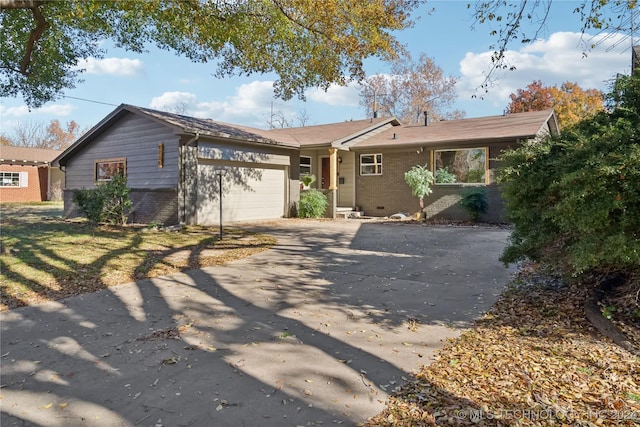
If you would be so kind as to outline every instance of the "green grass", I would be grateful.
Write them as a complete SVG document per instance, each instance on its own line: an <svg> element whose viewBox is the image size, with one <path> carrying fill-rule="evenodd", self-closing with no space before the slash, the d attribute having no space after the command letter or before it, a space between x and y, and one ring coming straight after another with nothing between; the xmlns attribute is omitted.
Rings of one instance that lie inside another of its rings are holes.
<svg viewBox="0 0 640 427"><path fill-rule="evenodd" d="M0 311L49 300L55 300L145 278L154 277L191 269L222 264L266 250L276 242L269 236L251 233L243 229L231 228L225 229L224 238L221 242L217 233L218 228L188 227L178 232L161 231L157 232L131 227L112 227L92 225L84 221L66 221L61 218L61 205L42 204L34 205L2 204L0 208L1 220L0 251L0 286L1 290Z"/></svg>

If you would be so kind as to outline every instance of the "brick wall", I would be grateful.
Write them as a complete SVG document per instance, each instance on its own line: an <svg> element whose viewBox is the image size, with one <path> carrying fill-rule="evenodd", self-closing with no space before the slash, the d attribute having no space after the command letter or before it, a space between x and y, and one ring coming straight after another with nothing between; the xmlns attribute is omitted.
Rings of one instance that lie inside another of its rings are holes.
<svg viewBox="0 0 640 427"><path fill-rule="evenodd" d="M47 200L48 178L48 170L44 167L12 165L0 165L0 172L26 172L28 175L28 187L0 187L0 202L37 202Z"/></svg>
<svg viewBox="0 0 640 427"><path fill-rule="evenodd" d="M465 221L469 220L469 215L458 203L461 197L461 193L465 187L454 185L439 185L433 187L433 193L425 198L425 211L428 219L439 219L457 221ZM488 212L480 217L480 221L494 223L506 221L503 217L503 204L500 191L495 183L487 186L483 187L486 191L488 203Z"/></svg>
<svg viewBox="0 0 640 427"><path fill-rule="evenodd" d="M396 213L407 213L414 216L419 210L419 200L411 194L411 190L404 180L404 173L412 167L418 164L425 164L424 156L428 156L428 149L424 153L408 152L390 152L383 153L383 175L377 176L356 176L357 185L356 204L368 216L389 216ZM433 193L424 199L425 210L428 218L460 221L469 220L469 215L456 203L465 187L458 185L437 185L432 187ZM486 186L489 207L489 211L481 217L481 221L492 222L503 222L503 205L500 192L492 177L491 184ZM490 147L490 159L499 153L497 148ZM499 164L494 160L490 160L490 168L496 168ZM495 170L490 170L491 177L495 176Z"/></svg>
<svg viewBox="0 0 640 427"><path fill-rule="evenodd" d="M133 189L130 194L133 204L130 220L135 223L145 223L156 222L169 225L178 223L178 193L176 189L167 189L137 190Z"/></svg>
<svg viewBox="0 0 640 427"><path fill-rule="evenodd" d="M132 210L129 218L129 222L146 224L151 222L155 222L167 225L178 224L178 193L176 189L132 189L130 193L130 197L133 203ZM64 217L76 217L80 215L77 206L73 201L73 190L64 190Z"/></svg>
<svg viewBox="0 0 640 427"><path fill-rule="evenodd" d="M415 213L420 209L418 199L411 194L410 188L404 180L404 173L413 166L425 163L424 155L419 158L415 151L410 152L383 153L383 175L360 176L359 172L356 178L356 205L368 216L388 216L398 212Z"/></svg>

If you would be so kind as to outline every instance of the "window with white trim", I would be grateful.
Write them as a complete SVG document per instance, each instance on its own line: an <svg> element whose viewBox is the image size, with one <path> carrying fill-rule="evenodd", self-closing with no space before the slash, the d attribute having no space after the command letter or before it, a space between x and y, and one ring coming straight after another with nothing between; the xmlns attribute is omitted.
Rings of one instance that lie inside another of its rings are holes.
<svg viewBox="0 0 640 427"><path fill-rule="evenodd" d="M486 183L487 173L488 147L475 148L451 150L434 150L434 176L436 184L467 183Z"/></svg>
<svg viewBox="0 0 640 427"><path fill-rule="evenodd" d="M95 180L98 182L104 182L109 181L117 174L122 176L126 175L126 158L120 158L116 159L99 160L95 162Z"/></svg>
<svg viewBox="0 0 640 427"><path fill-rule="evenodd" d="M378 153L374 154L360 154L360 175L382 175L382 154Z"/></svg>
<svg viewBox="0 0 640 427"><path fill-rule="evenodd" d="M312 173L312 158L309 156L300 156L300 176L311 175Z"/></svg>
<svg viewBox="0 0 640 427"><path fill-rule="evenodd" d="M21 172L0 172L0 187L21 187Z"/></svg>

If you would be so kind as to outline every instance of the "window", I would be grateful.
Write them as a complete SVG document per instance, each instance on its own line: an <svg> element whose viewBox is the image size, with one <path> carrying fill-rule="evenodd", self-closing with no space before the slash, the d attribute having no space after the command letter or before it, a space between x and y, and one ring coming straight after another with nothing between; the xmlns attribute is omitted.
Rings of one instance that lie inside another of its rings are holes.
<svg viewBox="0 0 640 427"><path fill-rule="evenodd" d="M362 154L360 157L360 175L382 175L382 154Z"/></svg>
<svg viewBox="0 0 640 427"><path fill-rule="evenodd" d="M100 160L95 162L95 180L99 182L110 181L114 175L119 174L124 176L126 173L126 159L122 158L118 159Z"/></svg>
<svg viewBox="0 0 640 427"><path fill-rule="evenodd" d="M0 172L0 187L20 187L20 172Z"/></svg>
<svg viewBox="0 0 640 427"><path fill-rule="evenodd" d="M300 156L300 176L311 175L312 171L311 165L312 161L310 156Z"/></svg>
<svg viewBox="0 0 640 427"><path fill-rule="evenodd" d="M482 148L477 148L453 150L436 150L434 153L434 175L436 184L458 183L486 183L487 159L487 147Z"/></svg>

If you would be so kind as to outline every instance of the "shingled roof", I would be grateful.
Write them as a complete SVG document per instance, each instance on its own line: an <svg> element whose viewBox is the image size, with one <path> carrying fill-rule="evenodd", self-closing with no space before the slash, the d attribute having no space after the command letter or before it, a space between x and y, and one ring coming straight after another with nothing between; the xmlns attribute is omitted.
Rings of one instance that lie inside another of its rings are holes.
<svg viewBox="0 0 640 427"><path fill-rule="evenodd" d="M436 146L448 144L469 145L514 140L522 140L534 138L542 133L557 133L559 130L553 110L509 114L501 116L492 116L486 117L434 122L427 125L410 125L394 127L356 144L355 148L388 148L396 146Z"/></svg>
<svg viewBox="0 0 640 427"><path fill-rule="evenodd" d="M55 150L36 148L4 145L0 147L0 164L25 165L49 165L56 157L63 152L60 150Z"/></svg>
<svg viewBox="0 0 640 427"><path fill-rule="evenodd" d="M208 119L188 116L156 110L126 104L122 104L75 142L55 160L56 164L65 164L65 160L100 134L126 114L137 114L153 120L162 125L170 127L178 135L195 135L207 137L219 138L252 143L280 146L290 148L298 148L298 143L287 141L279 141L266 136L267 131L229 124Z"/></svg>
<svg viewBox="0 0 640 427"><path fill-rule="evenodd" d="M355 120L321 125L307 126L294 128L270 129L267 134L276 139L280 140L284 139L298 143L302 147L306 147L347 144L351 141L355 141L364 135L380 129L401 125L395 118L375 118L377 119Z"/></svg>
<svg viewBox="0 0 640 427"><path fill-rule="evenodd" d="M132 112L138 112L142 114L156 119L164 123L174 126L180 133L205 135L209 136L239 140L247 142L255 142L268 144L289 145L296 148L299 144L282 142L266 137L264 131L243 126L233 125L204 118L199 118L172 113L129 105L123 105L123 108Z"/></svg>
<svg viewBox="0 0 640 427"><path fill-rule="evenodd" d="M434 122L428 125L401 125L395 117L351 121L322 125L267 130L229 124L203 118L199 118L145 108L122 104L60 155L54 162L62 164L76 151L89 142L126 114L139 114L170 128L178 135L197 135L205 137L228 139L232 141L271 145L289 148L306 148L335 147L343 149L378 148L386 148L408 146L470 145L482 143L531 139L543 133L557 133L559 130L553 110L510 114L507 115Z"/></svg>

